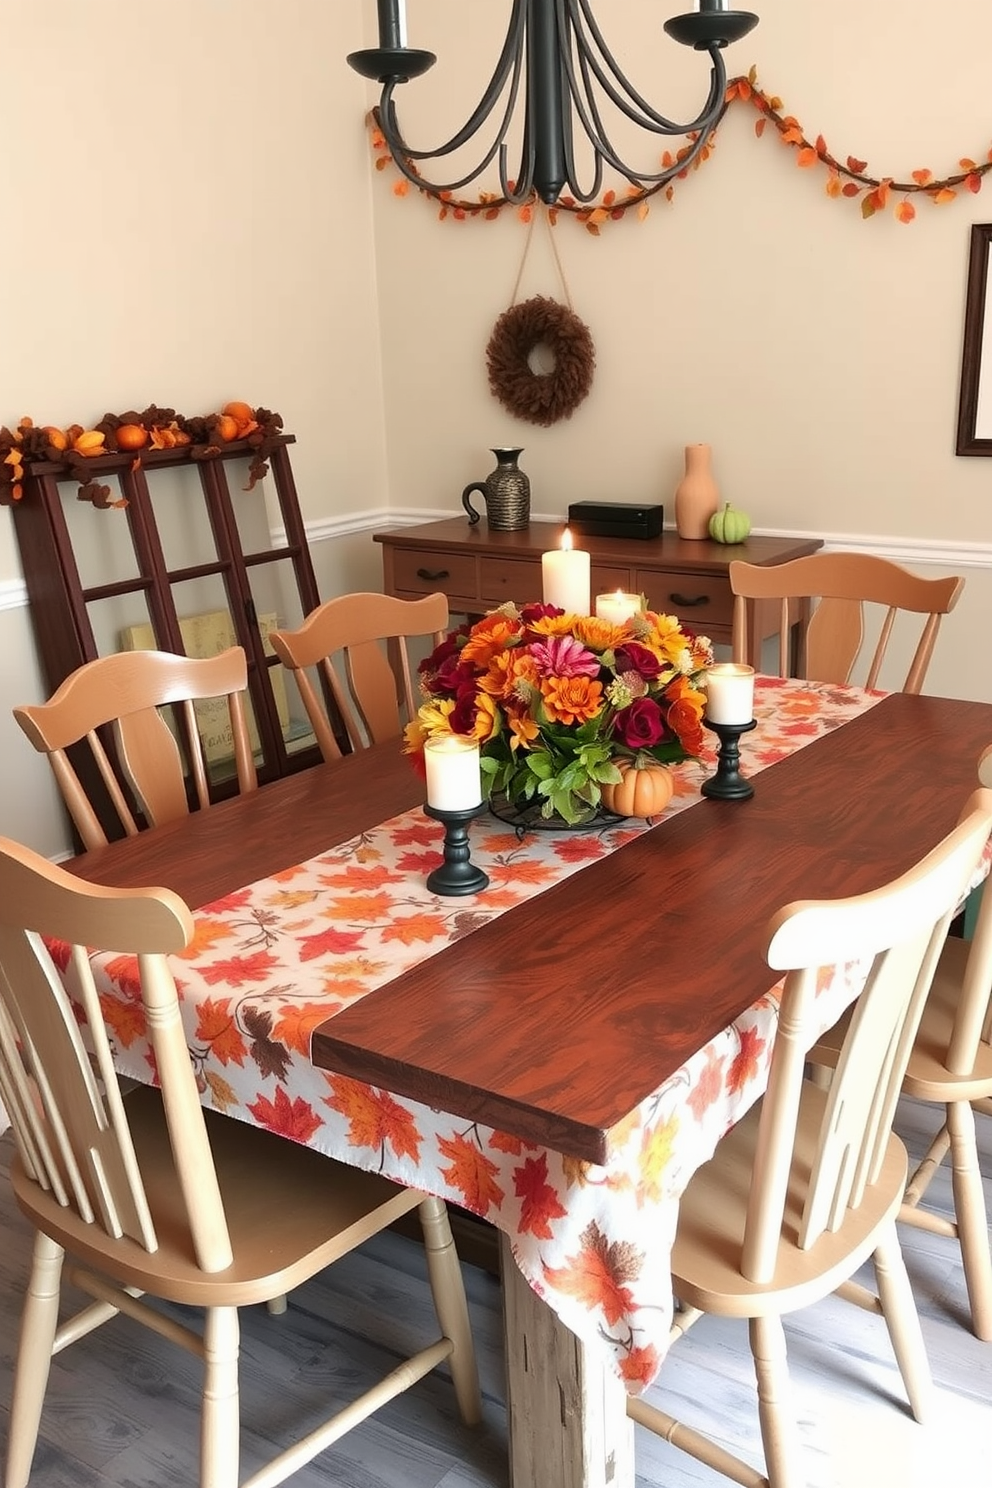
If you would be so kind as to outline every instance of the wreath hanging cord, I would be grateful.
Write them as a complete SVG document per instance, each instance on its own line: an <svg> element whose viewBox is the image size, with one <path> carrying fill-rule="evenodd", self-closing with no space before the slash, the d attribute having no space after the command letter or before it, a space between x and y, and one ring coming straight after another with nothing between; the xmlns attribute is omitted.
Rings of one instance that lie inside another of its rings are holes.
<svg viewBox="0 0 992 1488"><path fill-rule="evenodd" d="M553 254L567 304L540 295L515 304L532 238L534 221L532 217L509 308L497 319L486 352L489 383L492 393L513 416L546 428L571 415L591 391L595 362L595 349L590 330L571 308L571 300L548 215L544 212ZM546 346L554 359L554 367L545 373L533 370L530 359L537 346Z"/></svg>

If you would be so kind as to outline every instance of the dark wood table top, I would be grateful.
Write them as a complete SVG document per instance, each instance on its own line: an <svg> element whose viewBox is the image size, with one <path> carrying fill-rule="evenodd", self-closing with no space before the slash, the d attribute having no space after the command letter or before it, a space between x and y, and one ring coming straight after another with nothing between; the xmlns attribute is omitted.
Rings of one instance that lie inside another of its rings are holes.
<svg viewBox="0 0 992 1488"><path fill-rule="evenodd" d="M992 738L992 705L898 694L756 777L754 798L741 804L705 800L444 949L319 1026L311 1050L315 1064L589 1161L605 1159L609 1131L690 1057L775 982L763 959L766 922L786 901L867 891L909 867L952 827L977 779L977 758ZM397 746L388 745L298 774L179 822L83 855L68 866L91 882L166 884L195 907L318 853L422 801L422 786Z"/></svg>
<svg viewBox="0 0 992 1488"><path fill-rule="evenodd" d="M573 532L574 545L602 564L629 564L635 560L643 567L656 569L668 566L686 570L725 571L731 560L738 559L757 564L774 564L814 552L823 546L821 538L749 536L743 544L723 545L709 539L691 540L681 539L674 530L666 530L654 540L596 536ZM485 521L471 526L463 516L373 533L373 540L389 546L430 550L441 547L450 552L499 554L503 558L534 559L548 549L557 547L566 522L533 522L528 528L510 533L491 529Z"/></svg>

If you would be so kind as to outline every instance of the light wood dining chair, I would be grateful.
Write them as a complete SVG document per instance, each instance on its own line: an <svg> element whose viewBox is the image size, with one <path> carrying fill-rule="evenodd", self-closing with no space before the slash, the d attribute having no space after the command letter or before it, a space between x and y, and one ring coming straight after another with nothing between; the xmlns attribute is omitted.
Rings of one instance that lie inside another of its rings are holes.
<svg viewBox="0 0 992 1488"><path fill-rule="evenodd" d="M258 1488L279 1483L380 1407L447 1360L461 1416L468 1424L480 1420L479 1386L461 1272L443 1202L369 1172L350 1168L292 1141L200 1106L168 956L188 946L194 925L186 905L168 889L110 889L89 884L6 839L0 839L0 1095L13 1120L16 1148L9 1173L16 1202L36 1231L14 1374L5 1488L26 1488L53 1355L122 1312L203 1359L200 1488L236 1488L239 1476L238 1308L285 1294L414 1208L419 1208L440 1334L322 1424L313 1427L246 1482ZM111 951L129 965L141 997L161 1088L139 1087L124 1097L114 1069L91 964L95 947ZM93 1299L81 1312L58 1323L62 1278ZM174 1313L141 1299L203 1309L202 1332ZM80 1026L53 954L83 1012L91 1053L84 1048ZM293 1402L280 1400L280 1416Z"/></svg>
<svg viewBox="0 0 992 1488"><path fill-rule="evenodd" d="M909 872L877 891L848 899L802 902L785 907L770 923L768 965L786 973L766 1095L720 1142L712 1159L694 1174L682 1199L672 1260L673 1292L688 1311L676 1319L675 1336L705 1313L748 1319L765 1464L763 1473L640 1397L628 1399L628 1416L747 1488L794 1488L804 1480L797 1452L795 1420L787 1404L788 1376L782 1316L836 1292L870 1311L882 1311L915 1418L922 1419L932 1387L923 1339L895 1227L906 1179L908 1155L890 1128L912 1040L949 920L978 863L992 824L992 791L974 792L958 827ZM817 1030L817 997L825 974L840 974L852 962L868 971L834 1078L826 1091L803 1077L804 1062ZM869 1257L873 1259L878 1294L850 1280Z"/></svg>
<svg viewBox="0 0 992 1488"><path fill-rule="evenodd" d="M971 942L952 935L946 939L909 1059L902 1087L904 1095L943 1107L943 1123L908 1182L898 1218L914 1227L958 1239L974 1332L984 1341L992 1341L992 1258L988 1219L976 1136L975 1113L992 1116L992 894L985 889ZM947 1152L951 1155L953 1218L920 1206ZM836 1068L849 1016L819 1039L809 1055L818 1067ZM978 774L983 785L992 788L992 746L983 754Z"/></svg>
<svg viewBox="0 0 992 1488"><path fill-rule="evenodd" d="M844 683L852 681L865 636L865 604L878 605L886 610L862 686L876 688L897 613L910 612L927 617L901 691L920 693L943 616L953 610L965 585L962 577L924 579L885 559L866 554L818 553L778 565L758 566L735 560L729 564L729 581L735 597L733 632L734 659L742 663L748 661L748 602L779 601L779 676L791 676L791 623L798 621L801 631L798 674L810 680Z"/></svg>
<svg viewBox="0 0 992 1488"><path fill-rule="evenodd" d="M337 703L352 749L402 736L403 724L415 715L419 701L414 691L407 640L427 636L435 644L441 640L448 623L447 595L439 592L413 601L364 591L328 599L309 615L297 631L271 631L269 641L283 665L293 672L309 719L325 762L339 760L342 752L307 669L315 668Z"/></svg>
<svg viewBox="0 0 992 1488"><path fill-rule="evenodd" d="M70 674L46 703L14 707L14 717L35 748L46 754L67 807L86 849L104 845L108 839L91 795L84 786L69 751L76 745L89 752L111 808L127 836L138 834L137 812L142 813L149 825L159 825L185 815L189 809L186 772L191 775L199 808L205 808L210 800L203 746L193 702L226 698L237 778L241 792L256 788L256 774L245 716L246 658L242 647L233 647L210 658L193 658L168 652L138 650L116 653L90 661ZM160 710L175 704L182 720L183 751ZM108 724L112 731L120 775L98 732Z"/></svg>

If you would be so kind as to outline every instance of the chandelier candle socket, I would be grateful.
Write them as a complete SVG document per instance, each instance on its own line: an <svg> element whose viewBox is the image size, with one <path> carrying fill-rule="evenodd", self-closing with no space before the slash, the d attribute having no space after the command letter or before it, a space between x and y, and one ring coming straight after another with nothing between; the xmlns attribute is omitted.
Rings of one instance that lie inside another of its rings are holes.
<svg viewBox="0 0 992 1488"><path fill-rule="evenodd" d="M542 574L543 600L546 605L554 605L566 613L587 616L590 612L591 579L590 574L590 554L573 548L571 534L567 526L563 532L559 549L546 552L542 555Z"/></svg>
<svg viewBox="0 0 992 1488"><path fill-rule="evenodd" d="M428 806L439 812L472 812L481 805L482 797L479 743L473 740L453 734L425 741L424 752Z"/></svg>
<svg viewBox="0 0 992 1488"><path fill-rule="evenodd" d="M597 595L595 603L595 615L599 618L621 626L629 619L641 613L644 607L641 596L618 590L613 593Z"/></svg>
<svg viewBox="0 0 992 1488"><path fill-rule="evenodd" d="M753 717L754 683L754 667L733 663L721 663L708 668L705 684L706 697L705 716L706 722L724 725L741 725L749 723Z"/></svg>

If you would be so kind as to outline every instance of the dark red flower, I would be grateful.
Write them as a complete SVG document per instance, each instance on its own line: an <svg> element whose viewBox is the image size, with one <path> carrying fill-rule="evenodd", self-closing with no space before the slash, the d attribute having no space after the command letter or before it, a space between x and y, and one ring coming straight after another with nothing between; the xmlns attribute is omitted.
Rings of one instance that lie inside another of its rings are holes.
<svg viewBox="0 0 992 1488"><path fill-rule="evenodd" d="M665 666L655 654L646 647L635 641L630 641L617 648L615 655L615 671L619 675L632 670L646 681L657 680Z"/></svg>
<svg viewBox="0 0 992 1488"><path fill-rule="evenodd" d="M668 732L663 714L658 704L653 698L637 698L626 708L619 711L614 721L613 736L621 743L631 749L650 748L663 740Z"/></svg>

